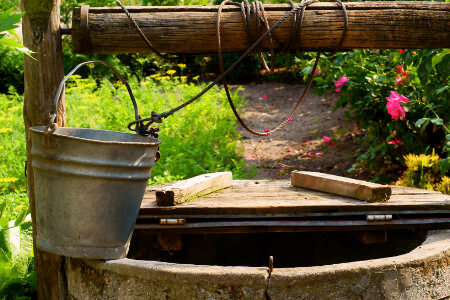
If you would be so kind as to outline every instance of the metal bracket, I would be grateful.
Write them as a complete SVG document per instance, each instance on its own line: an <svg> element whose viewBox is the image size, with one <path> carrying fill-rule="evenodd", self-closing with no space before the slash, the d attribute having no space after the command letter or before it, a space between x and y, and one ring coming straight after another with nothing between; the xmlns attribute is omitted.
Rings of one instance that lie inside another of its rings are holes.
<svg viewBox="0 0 450 300"><path fill-rule="evenodd" d="M163 218L165 219L160 219L160 225L185 225L186 223L186 219L178 218L172 218L174 219L168 218Z"/></svg>
<svg viewBox="0 0 450 300"><path fill-rule="evenodd" d="M91 45L91 41L89 35L89 5L82 5L80 8L80 43L82 50L83 54L89 54L92 52Z"/></svg>
<svg viewBox="0 0 450 300"><path fill-rule="evenodd" d="M387 214L385 215L367 215L366 221L371 222L387 221L391 221L392 219L392 215Z"/></svg>

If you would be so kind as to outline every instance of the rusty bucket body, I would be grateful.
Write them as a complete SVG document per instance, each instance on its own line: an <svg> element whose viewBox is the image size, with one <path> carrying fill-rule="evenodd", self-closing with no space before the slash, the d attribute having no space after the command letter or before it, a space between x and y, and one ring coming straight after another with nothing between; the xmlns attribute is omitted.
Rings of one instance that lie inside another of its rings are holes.
<svg viewBox="0 0 450 300"><path fill-rule="evenodd" d="M128 250L129 242L140 206L160 142L156 138L120 132L77 128L57 128L53 135L46 134L44 125L30 128L32 139L33 172L35 183L34 187L35 197L37 233L37 246L42 250L66 256L100 259L113 259L125 257Z"/></svg>

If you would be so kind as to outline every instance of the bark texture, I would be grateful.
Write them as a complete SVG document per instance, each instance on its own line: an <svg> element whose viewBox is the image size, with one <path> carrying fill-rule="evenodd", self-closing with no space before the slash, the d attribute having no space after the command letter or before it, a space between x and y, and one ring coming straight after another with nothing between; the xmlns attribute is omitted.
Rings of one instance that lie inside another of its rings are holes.
<svg viewBox="0 0 450 300"><path fill-rule="evenodd" d="M449 20L450 3L436 2L396 2L345 2L348 13L348 33L342 45L344 49L363 48L377 49L388 48L394 49L405 48L450 48L450 24ZM156 49L164 53L216 53L216 30L217 6L180 6L176 7L130 7L129 11ZM90 8L88 15L88 36L83 40L80 30L80 8L74 9L72 42L74 50L81 53L147 53L151 52L129 20L120 8ZM342 34L344 25L344 17L342 9L335 3L317 3L311 5L306 9L303 27L297 39L296 47L301 50L330 50L336 47ZM239 7L225 7L222 17L222 42L223 52L242 52L249 47ZM291 33L293 20L291 16L274 31L275 40L274 45L277 50L283 49ZM264 6L270 26L274 24L290 9L290 5L277 4ZM270 42L266 39L262 44L262 49L268 49Z"/></svg>
<svg viewBox="0 0 450 300"><path fill-rule="evenodd" d="M58 86L64 75L60 33L59 34L60 14L60 0L22 0L22 9L25 13L23 20L23 35L24 45L33 51L34 60L26 56L24 58L25 83L24 100L24 108L23 112L26 131L28 192L33 224L34 251L38 284L38 299L66 299L66 289L64 267L64 257L41 251L36 248L36 218L35 209L34 178L32 169L31 144L31 139L28 128L39 125L47 125L52 111L52 103ZM63 97L58 108L58 125L65 126L65 109Z"/></svg>

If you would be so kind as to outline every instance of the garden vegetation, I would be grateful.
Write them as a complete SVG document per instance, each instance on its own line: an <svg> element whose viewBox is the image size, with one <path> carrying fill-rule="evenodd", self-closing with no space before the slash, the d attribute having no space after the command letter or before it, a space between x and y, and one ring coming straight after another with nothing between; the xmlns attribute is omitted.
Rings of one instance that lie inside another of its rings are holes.
<svg viewBox="0 0 450 300"><path fill-rule="evenodd" d="M339 98L336 108L347 107L347 118L361 128L360 145L351 169L364 168L376 182L392 182L398 180L398 184L438 190L449 194L450 108L450 93L449 84L450 54L448 49L424 50L399 49L395 50L355 50L322 58L314 78L313 91L321 95L338 94ZM22 53L31 54L19 44L13 30L20 17L19 3L14 0L0 0L0 149L0 299L29 298L36 287L33 261L32 230L26 191L25 162L25 130L22 117L23 97L23 70ZM196 102L167 119L161 125L161 158L152 170L151 184L162 183L186 178L207 172L232 171L236 179L251 176L243 161L236 121L227 104L223 90L216 87ZM105 60L127 75L143 116L150 115L152 110L161 112L189 99L204 88L208 73L218 68L214 57L179 56L168 60L149 55L95 55L91 58ZM102 67L88 67L69 81L66 88L66 97L68 126L124 131L133 117L133 108L125 88L121 83L114 81L111 73ZM277 58L277 63L284 69L292 72L263 74L261 64L254 58L247 58L231 77L294 82L299 83L312 72L313 55L306 54ZM70 25L71 9L82 4L94 6L115 6L114 0L62 1L62 22ZM141 1L133 0L123 3L127 5L154 5L209 4L209 0L182 0ZM72 54L69 37L63 40L66 73L78 63L87 60L87 56ZM234 91L233 101L242 107L246 102ZM328 145L340 141L331 135L323 139ZM230 64L237 56L230 54L224 56L226 64Z"/></svg>

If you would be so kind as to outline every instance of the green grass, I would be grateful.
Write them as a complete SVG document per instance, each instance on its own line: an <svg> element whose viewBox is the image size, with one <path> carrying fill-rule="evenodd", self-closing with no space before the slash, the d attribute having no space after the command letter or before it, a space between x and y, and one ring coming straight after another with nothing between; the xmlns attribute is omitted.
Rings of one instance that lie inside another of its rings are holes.
<svg viewBox="0 0 450 300"><path fill-rule="evenodd" d="M243 178L248 175L242 156L243 149L239 142L240 136L236 129L237 124L226 100L224 91L214 88L199 100L166 119L160 124L161 158L154 166L149 184L156 184L178 180L209 172L224 171L232 171L235 178ZM0 268L0 299L8 299L32 291L36 286L32 260L32 232L26 190L26 179L24 173L24 166L26 158L24 125L22 116L23 97L12 91L9 95L0 94ZM123 84L104 81L99 83L90 78L84 79L76 76L66 85L66 101L68 126L109 130L128 131L127 124L135 118L132 103ZM164 74L150 77L141 82L131 78L130 84L135 94L140 110L140 114L144 117L150 116L151 111L163 112L189 99L204 88L205 84L187 83L185 77ZM239 105L243 105L243 100L235 92L232 99Z"/></svg>

